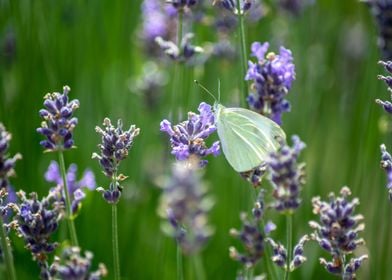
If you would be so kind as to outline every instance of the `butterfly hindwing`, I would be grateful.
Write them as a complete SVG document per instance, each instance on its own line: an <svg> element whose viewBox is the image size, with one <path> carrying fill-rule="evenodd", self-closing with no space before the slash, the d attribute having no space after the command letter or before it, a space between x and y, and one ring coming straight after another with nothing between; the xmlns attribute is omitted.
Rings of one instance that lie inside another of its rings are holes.
<svg viewBox="0 0 392 280"><path fill-rule="evenodd" d="M285 135L282 129L273 121L261 115L249 110L241 108L226 108L220 105L218 109L217 120L217 128L222 147L223 152L230 165L238 172L243 172L248 171L262 164L266 159L269 153L277 150L280 145L279 138L284 139Z"/></svg>

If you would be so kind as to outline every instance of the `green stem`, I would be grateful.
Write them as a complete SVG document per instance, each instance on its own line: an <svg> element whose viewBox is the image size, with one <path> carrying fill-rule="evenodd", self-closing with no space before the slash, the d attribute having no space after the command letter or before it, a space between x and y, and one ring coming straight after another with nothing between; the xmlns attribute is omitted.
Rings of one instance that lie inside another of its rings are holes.
<svg viewBox="0 0 392 280"><path fill-rule="evenodd" d="M291 260L292 242L292 214L287 214L286 217L286 224L287 230L286 234L287 238L287 257L286 264L285 275L284 279L287 280L289 279L289 275L290 271L289 267Z"/></svg>
<svg viewBox="0 0 392 280"><path fill-rule="evenodd" d="M236 0L237 6L237 16L239 24L238 27L239 38L240 42L241 58L241 75L242 93L244 98L240 98L240 103L242 107L246 107L246 102L245 102L248 95L248 87L247 82L245 79L246 74L247 70L247 64L248 58L247 60L246 43L246 36L245 32L244 15L241 8L240 1L241 0Z"/></svg>
<svg viewBox="0 0 392 280"><path fill-rule="evenodd" d="M202 260L200 256L200 254L196 253L195 254L192 258L195 270L195 275L197 280L205 280L206 278L204 267Z"/></svg>
<svg viewBox="0 0 392 280"><path fill-rule="evenodd" d="M118 237L117 208L117 204L112 204L112 243L113 251L114 271L114 279L116 280L120 280L121 276L120 270L119 251L118 241Z"/></svg>
<svg viewBox="0 0 392 280"><path fill-rule="evenodd" d="M251 280L253 280L254 276L254 270L253 266L251 267L246 269L246 279Z"/></svg>
<svg viewBox="0 0 392 280"><path fill-rule="evenodd" d="M177 280L183 280L184 278L183 263L183 259L181 247L179 243L177 242L177 275Z"/></svg>
<svg viewBox="0 0 392 280"><path fill-rule="evenodd" d="M66 177L66 172L64 159L63 152L59 150L59 162L64 188L63 187L63 192L65 195L65 204L67 219L68 227L70 235L71 241L71 245L74 246L78 246L78 241L76 232L75 227L72 216L72 206L69 192Z"/></svg>
<svg viewBox="0 0 392 280"><path fill-rule="evenodd" d="M13 262L13 257L10 249L11 249L7 241L6 229L5 228L3 218L0 213L0 228L1 226L0 233L1 249L2 249L8 277L7 279L12 280L16 280L16 274Z"/></svg>

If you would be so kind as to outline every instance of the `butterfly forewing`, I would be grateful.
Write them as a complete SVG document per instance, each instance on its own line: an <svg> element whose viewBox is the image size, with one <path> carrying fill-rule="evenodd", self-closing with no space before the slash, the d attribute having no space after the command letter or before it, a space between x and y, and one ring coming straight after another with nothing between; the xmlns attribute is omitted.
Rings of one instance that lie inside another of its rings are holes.
<svg viewBox="0 0 392 280"><path fill-rule="evenodd" d="M223 152L230 165L238 172L243 172L248 171L262 164L270 153L277 150L280 145L279 139L285 139L285 135L282 129L273 121L261 115L249 110L241 108L226 108L219 105L219 114L217 114L217 128L222 147Z"/></svg>

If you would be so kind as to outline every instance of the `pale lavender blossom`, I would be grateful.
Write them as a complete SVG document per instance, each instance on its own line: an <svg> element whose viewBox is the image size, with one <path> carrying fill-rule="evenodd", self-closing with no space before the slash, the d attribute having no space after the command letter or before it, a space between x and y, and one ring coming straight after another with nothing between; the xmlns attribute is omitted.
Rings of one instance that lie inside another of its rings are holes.
<svg viewBox="0 0 392 280"><path fill-rule="evenodd" d="M95 177L93 172L89 169L85 170L81 179L77 180L77 164L71 164L68 169L66 176L68 191L71 197L71 206L73 215L77 214L77 213L81 206L81 202L86 196L83 190L85 188L91 190L95 190L96 186ZM60 171L58 163L55 161L51 161L50 165L45 173L45 177L46 181L54 183L63 187L63 180Z"/></svg>
<svg viewBox="0 0 392 280"><path fill-rule="evenodd" d="M219 140L213 143L209 149L205 141L210 135L216 131L215 120L214 114L210 105L203 102L198 106L199 115L192 112L188 112L188 120L182 122L174 126L166 119L160 123L160 130L167 133L170 137L170 142L172 150L171 153L175 156L177 160L182 161L189 159L191 157L196 156L200 166L202 167L206 165L208 161L201 159L212 153L215 156L219 155L220 149Z"/></svg>
<svg viewBox="0 0 392 280"><path fill-rule="evenodd" d="M258 42L254 42L251 47L252 55L257 59L256 63L249 61L249 67L245 79L253 81L252 86L253 92L246 98L251 109L270 118L278 124L282 123L281 117L283 112L287 112L290 111L290 104L285 98L292 86L292 83L295 78L295 68L291 51L283 47L280 47L280 53L276 54L272 52L266 54L268 50L269 46L268 42L262 44Z"/></svg>
<svg viewBox="0 0 392 280"><path fill-rule="evenodd" d="M213 229L208 224L208 213L211 209L213 205L213 201L208 195L207 190L200 177L200 170L192 165L184 162L177 162L172 169L172 175L163 187L161 210L161 215L168 219L168 223L166 226L166 232L170 235L175 238L185 254L193 254L198 252L205 244L213 233Z"/></svg>

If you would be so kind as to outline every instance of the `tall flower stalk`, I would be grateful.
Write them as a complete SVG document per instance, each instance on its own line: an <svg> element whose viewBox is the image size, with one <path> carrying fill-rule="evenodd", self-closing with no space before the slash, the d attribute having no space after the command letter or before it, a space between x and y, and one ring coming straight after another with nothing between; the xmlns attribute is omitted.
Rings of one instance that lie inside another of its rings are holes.
<svg viewBox="0 0 392 280"><path fill-rule="evenodd" d="M135 137L139 134L140 130L135 125L131 125L129 129L124 131L122 120L119 119L117 123L117 127L113 126L109 118L105 118L103 123L104 129L97 126L95 131L101 135L101 142L98 146L101 154L93 153L92 157L98 160L105 176L111 179L111 182L107 190L101 187L96 189L101 192L105 201L112 205L112 238L114 270L114 279L119 280L121 276L118 240L118 228L117 205L121 195L122 189L121 182L127 178L127 176L118 173L120 162L127 158L129 150L132 146Z"/></svg>
<svg viewBox="0 0 392 280"><path fill-rule="evenodd" d="M78 122L77 118L72 116L74 112L79 106L79 101L76 99L70 101L68 95L71 87L65 86L63 88L63 93L53 92L44 96L44 105L45 109L41 109L39 113L43 120L40 127L36 131L47 138L39 143L44 147L46 152L57 152L63 181L63 195L65 198L65 202L66 214L71 242L72 246L78 246L78 240L74 223L74 218L72 214L72 206L68 187L66 177L66 172L63 151L74 148L73 131Z"/></svg>
<svg viewBox="0 0 392 280"><path fill-rule="evenodd" d="M0 241L1 243L0 252L4 258L8 279L12 280L16 280L16 274L13 261L13 257L11 249L7 235L7 226L4 221L4 218L8 211L8 206L6 200L7 194L7 190L9 187L9 177L15 174L14 168L17 160L21 158L21 154L17 154L10 158L8 154L9 145L11 138L11 134L7 131L2 123L0 123Z"/></svg>

